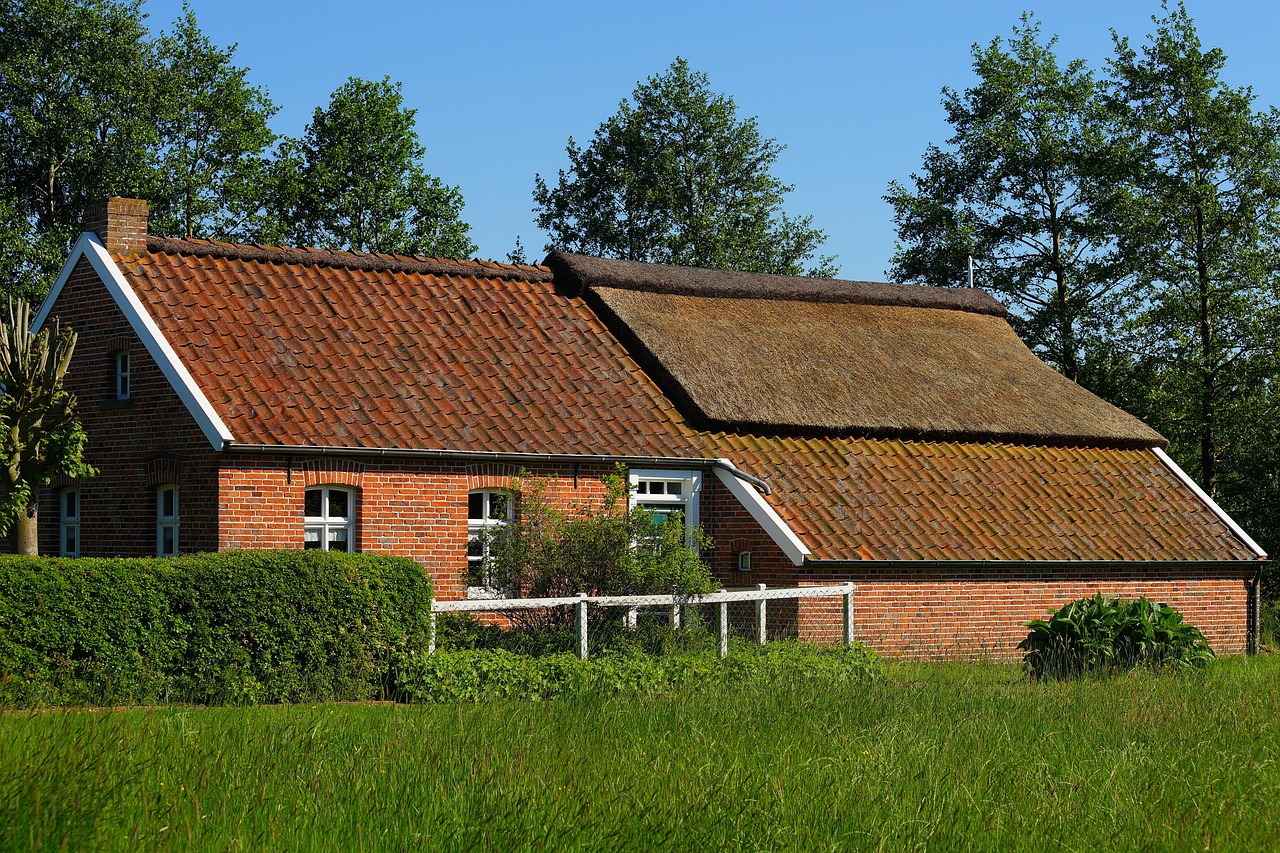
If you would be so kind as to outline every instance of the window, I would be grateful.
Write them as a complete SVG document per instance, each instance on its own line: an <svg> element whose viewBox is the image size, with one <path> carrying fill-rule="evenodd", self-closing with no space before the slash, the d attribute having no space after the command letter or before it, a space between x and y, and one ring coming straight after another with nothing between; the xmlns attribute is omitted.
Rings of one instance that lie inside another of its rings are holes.
<svg viewBox="0 0 1280 853"><path fill-rule="evenodd" d="M79 557L80 498L79 490L74 488L63 489L60 495L60 555L64 557Z"/></svg>
<svg viewBox="0 0 1280 853"><path fill-rule="evenodd" d="M129 352L125 350L120 350L115 355L116 400L130 400L130 369Z"/></svg>
<svg viewBox="0 0 1280 853"><path fill-rule="evenodd" d="M352 553L354 542L354 512L355 496L353 490L326 486L306 489L304 497L304 548Z"/></svg>
<svg viewBox="0 0 1280 853"><path fill-rule="evenodd" d="M468 585L470 594L475 595L495 591L496 585L490 571L489 553L493 535L500 529L510 523L513 517L513 502L509 493L495 490L480 490L468 493Z"/></svg>
<svg viewBox="0 0 1280 853"><path fill-rule="evenodd" d="M156 552L158 556L171 556L179 553L179 487L175 485L164 485L157 488L157 545Z"/></svg>
<svg viewBox="0 0 1280 853"><path fill-rule="evenodd" d="M751 551L743 551L738 553L737 558L737 571L745 573L751 571Z"/></svg>
<svg viewBox="0 0 1280 853"><path fill-rule="evenodd" d="M699 523L698 499L701 485L701 473L693 471L656 471L634 470L630 472L631 507L640 507L650 512L655 526L666 524L678 512L681 516L686 530L690 530Z"/></svg>

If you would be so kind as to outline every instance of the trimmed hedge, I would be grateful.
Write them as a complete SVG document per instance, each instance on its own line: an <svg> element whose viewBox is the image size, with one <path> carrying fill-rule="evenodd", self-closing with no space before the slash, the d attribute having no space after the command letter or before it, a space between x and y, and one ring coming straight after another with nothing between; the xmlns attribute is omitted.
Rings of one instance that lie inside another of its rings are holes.
<svg viewBox="0 0 1280 853"><path fill-rule="evenodd" d="M615 650L584 660L566 653L537 656L519 655L503 649L441 650L430 656L418 656L401 666L399 685L405 699L424 703L475 702L498 700L544 700L586 695L655 695L716 686L765 685L784 690L800 682L818 682L824 685L870 682L883 676L883 666L872 652L857 644L849 648L816 646L800 643L777 643L762 647L743 646L722 661L713 650L671 655L651 655L638 650Z"/></svg>
<svg viewBox="0 0 1280 853"><path fill-rule="evenodd" d="M430 582L420 565L406 559L372 554L347 555L318 551L228 551L167 558L123 559L59 559L0 556L0 702L19 705L118 704L165 702L224 703L289 702L379 697L391 692L397 663L427 648L431 594Z"/></svg>

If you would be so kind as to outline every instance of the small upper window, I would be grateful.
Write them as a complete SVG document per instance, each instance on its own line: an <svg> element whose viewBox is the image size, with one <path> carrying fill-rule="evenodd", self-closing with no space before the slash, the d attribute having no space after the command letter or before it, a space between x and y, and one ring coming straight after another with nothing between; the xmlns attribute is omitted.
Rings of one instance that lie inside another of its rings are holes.
<svg viewBox="0 0 1280 853"><path fill-rule="evenodd" d="M327 486L306 489L304 496L304 548L352 553L354 542L354 512L355 496L352 490Z"/></svg>
<svg viewBox="0 0 1280 853"><path fill-rule="evenodd" d="M63 489L60 495L60 555L64 557L79 557L80 499L79 490L74 488Z"/></svg>
<svg viewBox="0 0 1280 853"><path fill-rule="evenodd" d="M126 349L115 353L115 376L116 400L130 400L130 364L129 353Z"/></svg>
<svg viewBox="0 0 1280 853"><path fill-rule="evenodd" d="M496 587L490 565L490 548L494 534L512 521L514 507L509 493L495 490L481 490L468 493L468 586L472 588L489 589Z"/></svg>
<svg viewBox="0 0 1280 853"><path fill-rule="evenodd" d="M156 552L158 556L172 556L179 553L179 526L180 522L179 489L178 485L167 485L157 488L157 548Z"/></svg>
<svg viewBox="0 0 1280 853"><path fill-rule="evenodd" d="M701 474L695 471L654 471L634 470L630 473L631 507L640 507L650 513L655 526L664 524L678 514L682 519L686 530L691 529L699 523L698 497L700 492Z"/></svg>

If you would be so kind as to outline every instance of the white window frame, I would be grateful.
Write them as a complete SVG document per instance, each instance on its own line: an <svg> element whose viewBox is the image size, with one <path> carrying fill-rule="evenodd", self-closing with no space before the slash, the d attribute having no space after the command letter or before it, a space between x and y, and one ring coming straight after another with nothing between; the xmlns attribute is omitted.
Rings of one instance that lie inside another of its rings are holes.
<svg viewBox="0 0 1280 853"><path fill-rule="evenodd" d="M657 505L663 507L680 507L684 515L684 523L688 541L692 542L692 531L700 524L700 513L699 509L702 475L700 471L672 469L631 469L629 473L629 509L647 505ZM667 494L666 482L681 482L681 493L677 495ZM661 494L647 494L649 485L658 482L665 483ZM641 483L646 485L646 494L640 494Z"/></svg>
<svg viewBox="0 0 1280 853"><path fill-rule="evenodd" d="M60 557L78 557L80 553L80 525L81 511L80 490L76 488L64 488L59 495L60 523ZM75 545L68 547L68 533ZM71 503L71 512L68 511L68 503Z"/></svg>
<svg viewBox="0 0 1280 853"><path fill-rule="evenodd" d="M180 553L180 487L176 484L164 484L156 488L157 507L156 518L156 556L175 556ZM172 508L166 508L165 499L168 494L172 494ZM171 533L171 545L167 548L166 535Z"/></svg>
<svg viewBox="0 0 1280 853"><path fill-rule="evenodd" d="M319 550L335 550L330 547L330 534L339 530L345 530L347 547L345 553L354 553L356 549L355 534L356 504L357 494L354 488L340 486L324 485L307 487L304 491L304 531L303 548L307 547L307 534L314 531L318 534ZM347 497L347 516L329 516L330 495L336 492L345 493ZM307 516L305 506L306 492L321 491L321 514L317 516Z"/></svg>
<svg viewBox="0 0 1280 853"><path fill-rule="evenodd" d="M116 399L122 401L129 400L131 392L130 383L130 354L128 349L116 351L115 356Z"/></svg>
<svg viewBox="0 0 1280 853"><path fill-rule="evenodd" d="M486 563L489 559L489 543L486 535L510 524L514 521L516 495L509 490L494 488L473 489L467 493L468 502L467 523L467 576L470 577L473 564L481 563L483 583L477 586L468 584L468 597L477 598L494 597L502 595L504 591L492 583ZM506 501L505 517L491 518L492 500L495 495L501 495ZM480 518L472 518L471 508L472 496L481 496L482 501ZM473 555L471 551L471 542L480 540L481 553Z"/></svg>

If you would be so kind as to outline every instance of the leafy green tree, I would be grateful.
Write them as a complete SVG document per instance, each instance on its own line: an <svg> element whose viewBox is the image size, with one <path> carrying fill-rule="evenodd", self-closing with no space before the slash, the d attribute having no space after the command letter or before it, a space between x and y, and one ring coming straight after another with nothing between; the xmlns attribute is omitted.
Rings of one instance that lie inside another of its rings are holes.
<svg viewBox="0 0 1280 853"><path fill-rule="evenodd" d="M150 198L152 221L159 232L186 236L236 239L253 229L253 214L259 209L265 176L264 154L275 139L267 121L277 110L263 91L246 83L246 69L231 64L235 46L219 49L200 31L193 10L185 4L183 14L175 21L172 32L162 34L155 42L155 76L159 143Z"/></svg>
<svg viewBox="0 0 1280 853"><path fill-rule="evenodd" d="M346 248L359 251L465 257L477 251L469 236L469 226L460 219L464 202L459 190L426 173L421 164L425 150L418 140L414 122L415 110L403 108L400 83L352 78L332 94L328 107L317 109L302 138L284 140L273 165L273 196L268 204L273 221L264 231L265 240Z"/></svg>
<svg viewBox="0 0 1280 853"><path fill-rule="evenodd" d="M87 202L109 195L137 195L147 184L151 148L157 138L151 99L150 57L139 3L134 0L0 0L0 171L1 242L11 250L0 256L0 273L10 289L38 298L46 291L75 238Z"/></svg>
<svg viewBox="0 0 1280 853"><path fill-rule="evenodd" d="M689 266L788 274L835 275L834 258L816 255L827 234L812 226L812 216L790 217L782 209L783 196L794 188L773 176L770 170L784 147L773 139L762 138L755 118L739 120L734 99L711 91L707 77L678 57L666 72L638 85L629 101L620 102L618 112L599 126L589 147L581 150L571 137L566 148L571 168L561 171L553 188L538 174L533 192L538 225L551 235L547 247L598 256Z"/></svg>
<svg viewBox="0 0 1280 853"><path fill-rule="evenodd" d="M3 454L0 506L0 533L14 529L16 553L34 556L38 554L37 493L57 475L91 476L97 472L82 459L86 436L77 417L75 397L62 386L76 343L76 334L69 329L61 329L56 323L34 335L30 333L30 308L24 300L10 301L7 321L0 325L0 448Z"/></svg>
<svg viewBox="0 0 1280 853"><path fill-rule="evenodd" d="M549 482L542 478L525 476L510 485L513 493L519 494L518 512L510 524L497 528L487 548L490 558L489 575L499 586L530 596L565 596L585 592L607 595L710 592L718 586L707 565L699 557L698 548L710 548L710 542L698 528L689 534L675 516L658 525L645 509L628 509L628 484L623 471L604 477L605 493L595 502L566 509L554 503L547 494Z"/></svg>
<svg viewBox="0 0 1280 853"><path fill-rule="evenodd" d="M1116 196L1113 184L1128 166L1122 149L1113 143L1096 79L1080 59L1061 66L1054 51L1057 37L1043 41L1039 23L1026 14L1007 42L997 37L988 46L973 46L973 67L979 82L962 93L944 87L942 102L954 133L945 149L928 146L921 171L912 175L911 188L893 181L885 198L893 207L899 242L890 276L894 279L949 287L966 282L970 256L975 260L978 282L1004 299L1024 340L1071 379L1082 380L1092 349L1108 338L1121 311L1123 269L1117 262L1109 223Z"/></svg>
<svg viewBox="0 0 1280 853"><path fill-rule="evenodd" d="M1170 437L1175 454L1210 493L1217 494L1225 469L1240 487L1237 469L1256 445L1245 433L1276 417L1269 386L1277 380L1273 356L1278 326L1276 260L1280 255L1280 115L1254 111L1252 91L1228 87L1220 78L1226 57L1219 48L1204 50L1186 8L1181 4L1154 19L1158 29L1140 52L1118 35L1110 70L1115 83L1111 103L1134 148L1146 154L1140 168L1126 184L1118 231L1121 251L1132 264L1145 304L1137 324L1148 358L1162 366L1160 384L1152 390L1154 424Z"/></svg>

